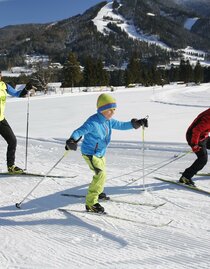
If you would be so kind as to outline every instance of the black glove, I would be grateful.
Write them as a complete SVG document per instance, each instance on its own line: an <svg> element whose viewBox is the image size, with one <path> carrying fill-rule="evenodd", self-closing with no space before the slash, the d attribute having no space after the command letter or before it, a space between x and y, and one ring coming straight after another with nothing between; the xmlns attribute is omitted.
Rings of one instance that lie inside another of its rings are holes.
<svg viewBox="0 0 210 269"><path fill-rule="evenodd" d="M33 86L31 82L28 82L25 87L26 92L27 91L31 91L29 90L33 89Z"/></svg>
<svg viewBox="0 0 210 269"><path fill-rule="evenodd" d="M26 96L31 89L33 89L33 84L32 86L31 82L28 82L25 87L22 91L20 95L20 97L22 97Z"/></svg>
<svg viewBox="0 0 210 269"><path fill-rule="evenodd" d="M69 138L71 139L66 140L65 150L72 150L76 151L77 149L77 140L76 142L73 138Z"/></svg>
<svg viewBox="0 0 210 269"><path fill-rule="evenodd" d="M68 138L70 139L66 140L65 150L72 150L76 151L77 149L77 143L82 139L82 135L78 140L74 140L73 138Z"/></svg>
<svg viewBox="0 0 210 269"><path fill-rule="evenodd" d="M137 120L139 119L132 119L131 121L133 128L137 129L141 126L148 127L148 119L146 118L141 119Z"/></svg>

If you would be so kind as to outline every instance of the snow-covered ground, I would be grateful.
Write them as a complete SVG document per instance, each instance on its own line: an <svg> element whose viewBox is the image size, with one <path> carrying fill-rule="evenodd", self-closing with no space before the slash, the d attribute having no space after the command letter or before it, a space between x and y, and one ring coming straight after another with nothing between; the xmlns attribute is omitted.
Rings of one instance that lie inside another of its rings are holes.
<svg viewBox="0 0 210 269"><path fill-rule="evenodd" d="M189 150L185 140L185 133L188 126L198 114L209 107L210 93L210 84L205 84L189 88L184 85L172 85L161 87L126 89L119 89L111 93L116 97L118 106L115 115L115 119L124 120L149 116L149 128L145 130L144 151L142 141L142 130L114 131L111 144L107 152L107 180L105 190L111 197L136 202L159 204L167 203L156 209L146 206L107 202L101 202L109 214L138 221L137 223L100 216L76 213L64 214L56 209L63 207L79 210L84 210L84 199L61 196L62 193L85 194L92 177L92 174L81 156L80 151L70 152L57 166L51 174L70 176L78 175L74 178L44 179L34 192L23 202L20 211L15 207L15 203L22 201L38 182L43 179L34 177L0 176L0 268L86 268L100 268L183 269L206 269L210 267L209 240L210 222L209 196L200 194L178 186L157 181L154 176L178 178L180 172L192 163L195 158L194 154L188 154L184 157L165 166L153 173L151 172L181 154ZM86 118L96 111L97 92L32 97L29 106L29 120L28 171L47 173L64 154L65 141L74 129L82 124ZM6 117L17 136L18 142L16 157L16 164L25 168L25 140L28 99L7 98ZM5 155L6 143L0 136L0 170L6 171ZM210 191L210 177L195 177L195 184ZM174 220L168 227L154 227L150 225L165 223L171 220ZM210 172L208 163L203 171Z"/></svg>
<svg viewBox="0 0 210 269"><path fill-rule="evenodd" d="M184 24L184 28L185 28L190 31L191 30L193 26L199 18L197 17L193 18L188 18Z"/></svg>

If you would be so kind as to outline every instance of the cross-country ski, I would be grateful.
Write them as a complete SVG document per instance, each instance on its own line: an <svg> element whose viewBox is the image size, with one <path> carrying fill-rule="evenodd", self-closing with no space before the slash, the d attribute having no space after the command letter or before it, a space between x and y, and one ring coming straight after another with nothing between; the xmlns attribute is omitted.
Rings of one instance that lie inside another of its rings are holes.
<svg viewBox="0 0 210 269"><path fill-rule="evenodd" d="M82 215L83 216L88 215L92 215L100 217L107 217L112 219L124 221L138 224L143 225L145 225L153 227L163 227L167 226L171 224L173 220L169 220L168 222L161 223L157 223L157 224L149 222L143 221L141 221L137 219L130 219L128 218L115 215L112 215L106 212L102 213L88 212L84 210L78 210L67 208L59 208L58 210L65 213L69 214L73 214L73 213L77 214L77 213Z"/></svg>
<svg viewBox="0 0 210 269"><path fill-rule="evenodd" d="M206 177L210 176L210 173L197 173L196 176L208 176Z"/></svg>
<svg viewBox="0 0 210 269"><path fill-rule="evenodd" d="M181 183L178 181L171 179L167 179L163 177L153 177L157 180L169 183L175 184L187 189L195 191L202 194L210 195L210 191L202 189L202 188L195 186L193 186Z"/></svg>
<svg viewBox="0 0 210 269"><path fill-rule="evenodd" d="M109 199L107 200L103 200L102 198L102 201L112 202L117 203L121 203L133 205L146 206L156 208L160 207L166 204L166 202L158 204L142 202L129 201L128 199L126 200L124 200L120 198L115 198L109 197ZM77 198L84 198L87 196L83 195L71 194L65 193L60 194L63 196Z"/></svg>
<svg viewBox="0 0 210 269"><path fill-rule="evenodd" d="M41 173L25 172L19 174L15 174L14 172L14 174L7 172L0 172L0 177L3 176L16 176L14 177L19 176L17 177L26 176L42 177L55 178L74 178L78 176L76 175L65 176L59 175L46 175Z"/></svg>

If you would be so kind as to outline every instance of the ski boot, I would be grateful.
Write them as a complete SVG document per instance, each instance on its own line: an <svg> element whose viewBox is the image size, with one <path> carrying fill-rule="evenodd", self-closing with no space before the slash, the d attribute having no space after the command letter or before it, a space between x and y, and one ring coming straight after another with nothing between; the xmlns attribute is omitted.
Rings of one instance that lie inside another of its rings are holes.
<svg viewBox="0 0 210 269"><path fill-rule="evenodd" d="M86 211L90 212L101 213L101 214L104 213L104 207L103 207L98 203L95 204L91 206L86 205Z"/></svg>
<svg viewBox="0 0 210 269"><path fill-rule="evenodd" d="M179 180L179 183L185 184L191 186L195 187L195 183L190 179L185 178L187 177L181 176Z"/></svg>
<svg viewBox="0 0 210 269"><path fill-rule="evenodd" d="M23 169L20 168L15 165L11 165L13 166L8 166L8 170L9 174L20 174L24 173Z"/></svg>
<svg viewBox="0 0 210 269"><path fill-rule="evenodd" d="M110 200L110 197L106 195L106 193L101 192L103 193L99 194L98 199L105 200Z"/></svg>

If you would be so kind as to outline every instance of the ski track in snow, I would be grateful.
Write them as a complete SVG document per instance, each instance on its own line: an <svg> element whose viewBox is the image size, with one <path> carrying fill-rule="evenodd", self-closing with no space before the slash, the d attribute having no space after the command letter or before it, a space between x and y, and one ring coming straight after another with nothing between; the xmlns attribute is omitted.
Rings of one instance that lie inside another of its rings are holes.
<svg viewBox="0 0 210 269"><path fill-rule="evenodd" d="M199 85L191 87L187 87L184 83L184 85L180 85L179 87L173 89L172 90L170 86L166 85L165 90L167 90L167 94L166 91L162 92L156 91L155 95L155 90L152 99L155 102L172 105L190 107L195 107L207 109L209 106L209 102L208 98L204 99L204 96L208 96L207 95L209 91L209 84L207 84L202 87L199 86ZM181 87L184 90L180 91Z"/></svg>
<svg viewBox="0 0 210 269"><path fill-rule="evenodd" d="M82 162L79 151L75 153L76 160L67 157L53 173L65 175L79 173L82 168L88 175L83 178L67 179L46 179L23 204L21 210L16 209L14 205L37 183L40 178L1 177L2 191L5 185L6 192L1 191L2 200L0 209L1 235L3 243L0 248L1 266L5 268L68 268L70 263L72 268L122 268L209 268L209 251L210 243L208 239L210 215L208 207L209 197L191 192L187 190L161 182L155 181L151 175L146 181L147 192L142 192L142 185L137 182L125 188L125 183L142 172L131 172L142 168L133 165L129 166L130 175L122 175L128 172L126 164L128 159L138 160L142 155L141 149L132 151L134 144L126 142L124 147L110 147L107 158L111 164L110 175L115 170L120 176L112 180L109 174L106 186L107 192L114 196L134 201L153 202L163 202L162 196L167 193L168 203L157 209L153 209L142 206L136 206L106 202L102 202L109 213L150 223L160 223L173 219L172 223L167 227L156 228L120 220L111 220L102 216L87 215L83 216L72 212L72 216L58 211L57 207L84 208L84 199L80 199L60 196L61 193L86 193L90 175L86 169L86 164ZM42 163L48 153L48 144L54 160L50 163L56 162L57 156L62 154L63 147L58 143L47 142L31 141L29 155L29 167L35 165L30 160L31 154L36 161L36 171L49 170L49 162ZM147 145L145 153L146 166L156 159L160 162L160 153L165 160L177 153L177 144L173 147L164 143L158 143L158 147L152 143ZM24 140L19 138L20 156L24 157ZM126 170L118 169L115 154L121 156L121 166ZM158 172L162 175L169 173L168 167ZM182 158L176 162L177 167L182 167ZM185 145L180 144L179 148L185 150ZM183 208L176 207L173 203L180 204ZM180 194L178 199L176 199L176 193ZM187 159L191 160L192 156L190 154ZM192 206L192 198L196 198ZM15 250L11 256L11 249ZM162 190L160 196L158 190Z"/></svg>
<svg viewBox="0 0 210 269"><path fill-rule="evenodd" d="M107 152L107 181L105 187L105 191L114 198L137 202L158 204L166 202L166 204L156 209L150 207L102 201L101 203L109 214L153 224L159 224L174 220L168 227L156 227L88 214L66 214L59 212L58 208L84 209L85 202L84 198L64 197L61 193L86 194L92 175L81 156L80 151L70 152L52 172L53 174L69 176L78 175L74 178L45 178L35 191L24 201L20 210L16 209L15 203L20 202L42 178L30 177L0 176L0 192L1 196L0 205L0 268L73 268L107 268L180 269L206 269L210 267L210 254L209 227L210 219L209 196L201 194L178 186L155 180L153 176L170 177L176 179L180 178L180 172L192 163L195 158L194 154L189 154L164 167L165 162L174 160L176 156L190 150L184 142L145 141L143 152L142 143L128 137L125 141L113 139ZM44 138L30 137L28 155L28 171L33 172L40 172L45 175L64 153L65 138L58 136L54 138ZM166 85L165 96L159 89L151 90L151 101L165 100L168 108L169 100L173 103L190 105L192 100L182 98L185 93L179 93L175 90L170 92ZM16 158L18 166L25 167L25 138L19 131L17 135L18 143ZM210 177L198 177L194 178L197 185L210 191ZM5 144L1 139L0 151L1 155L0 164L1 170L5 171ZM160 167L161 169L145 177L145 191L143 185L142 156L144 152L144 162L145 175ZM188 89L188 95L195 95L194 86ZM200 92L207 92L207 87L201 87ZM209 172L207 165L202 172ZM162 118L160 113L160 123Z"/></svg>

